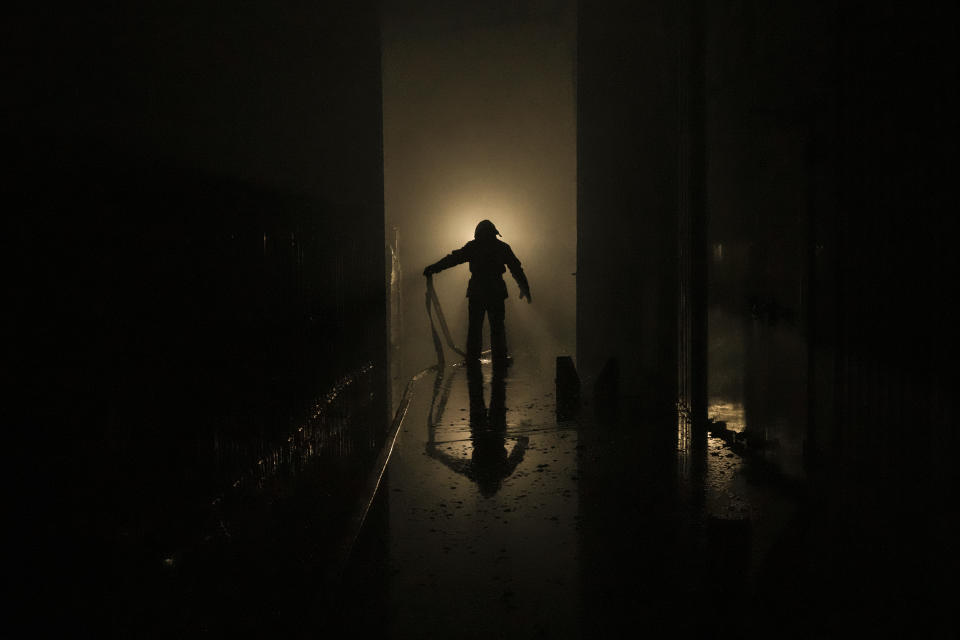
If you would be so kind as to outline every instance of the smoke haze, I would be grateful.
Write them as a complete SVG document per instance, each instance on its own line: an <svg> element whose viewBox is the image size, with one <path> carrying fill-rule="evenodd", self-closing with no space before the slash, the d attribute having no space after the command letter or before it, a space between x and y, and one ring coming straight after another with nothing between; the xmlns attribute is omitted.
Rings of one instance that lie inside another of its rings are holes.
<svg viewBox="0 0 960 640"><path fill-rule="evenodd" d="M509 292L507 328L510 345L529 344L528 336L535 336L544 350L572 353L574 348L576 244L576 128L574 91L575 15L568 3L535 6L531 4L421 10L413 3L387 3L383 25L383 80L385 201L387 230L398 229L406 299L405 340L411 366L429 363L432 353L422 298L422 268L471 240L475 224L485 218L492 220L521 261L531 283L533 305L520 304L515 282L505 273ZM464 297L469 271L465 265L437 275L436 285L455 339L462 343L466 332L466 302Z"/></svg>

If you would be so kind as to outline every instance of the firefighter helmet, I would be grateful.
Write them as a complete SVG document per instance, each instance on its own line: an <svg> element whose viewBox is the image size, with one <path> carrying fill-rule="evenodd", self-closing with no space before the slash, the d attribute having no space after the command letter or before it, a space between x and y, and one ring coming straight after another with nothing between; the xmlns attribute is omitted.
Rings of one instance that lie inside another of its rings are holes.
<svg viewBox="0 0 960 640"><path fill-rule="evenodd" d="M488 238L494 238L500 234L492 222L488 220L483 220L476 226L474 237L475 239Z"/></svg>

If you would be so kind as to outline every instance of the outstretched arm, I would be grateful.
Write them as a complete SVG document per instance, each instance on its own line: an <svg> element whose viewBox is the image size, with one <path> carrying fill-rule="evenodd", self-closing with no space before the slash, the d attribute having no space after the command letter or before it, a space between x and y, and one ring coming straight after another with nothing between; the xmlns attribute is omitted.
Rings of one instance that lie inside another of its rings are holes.
<svg viewBox="0 0 960 640"><path fill-rule="evenodd" d="M426 447L426 454L440 462L456 473L460 474L471 480L475 480L471 462L467 460L453 456L437 449L428 443Z"/></svg>
<svg viewBox="0 0 960 640"><path fill-rule="evenodd" d="M453 251L442 259L426 267L423 272L423 276L428 276L446 269L463 263L469 261L469 254L467 250L468 244L461 248Z"/></svg>
<svg viewBox="0 0 960 640"><path fill-rule="evenodd" d="M529 304L532 301L529 284L520 262L513 252L511 248L508 247L506 264L517 283L520 290L520 299L526 298Z"/></svg>
<svg viewBox="0 0 960 640"><path fill-rule="evenodd" d="M507 459L504 469L504 478L508 477L514 472L516 468L523 460L530 439L526 436L521 436L517 441Z"/></svg>

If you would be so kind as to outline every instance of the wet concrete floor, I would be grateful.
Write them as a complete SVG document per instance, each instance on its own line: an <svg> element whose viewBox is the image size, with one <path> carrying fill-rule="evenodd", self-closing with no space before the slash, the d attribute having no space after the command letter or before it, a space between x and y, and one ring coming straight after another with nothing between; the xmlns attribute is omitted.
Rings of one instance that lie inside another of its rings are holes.
<svg viewBox="0 0 960 640"><path fill-rule="evenodd" d="M945 588L955 577L940 553L955 536L942 526L933 544L917 545L907 536L899 551L890 551L891 532L909 531L914 521L894 512L884 523L836 507L834 486L798 488L792 477L772 474L763 456L751 457L730 438L710 437L698 447L687 424L674 416L654 420L624 400L618 408L592 406L587 389L577 418L557 420L554 381L557 346L533 339L518 327L513 365L499 376L488 361L474 369L451 363L418 379L384 477L343 574L334 576L338 537L354 508L375 454L371 428L379 423L378 388L361 376L313 420L268 443L250 437L218 441L231 486L211 510L206 484L189 481L179 493L157 491L158 505L178 505L178 510L137 508L145 487L104 481L140 520L139 528L106 527L112 534L58 535L62 548L34 578L39 583L58 579L83 588L61 589L58 626L82 636L99 630L120 637L333 636L505 638L670 635L677 637L833 637L879 631L909 632L921 624L936 633L952 628ZM64 513L95 517L86 502ZM155 520L184 530L176 536L151 523ZM233 474L252 458L256 473ZM189 502L180 492L204 498Z"/></svg>
<svg viewBox="0 0 960 640"><path fill-rule="evenodd" d="M578 635L577 599L579 563L576 532L578 520L577 432L573 424L560 424L555 420L552 377L530 370L532 363L528 359L509 370L502 381L495 379L488 363L476 373L452 366L421 385L407 415L389 470L389 584L390 630L393 637L414 637L425 631L468 637L572 637ZM497 425L496 386L503 383L506 403L504 423Z"/></svg>
<svg viewBox="0 0 960 640"><path fill-rule="evenodd" d="M370 602L378 601L380 629L390 637L588 637L620 630L625 623L695 633L710 629L743 629L723 606L690 604L720 589L728 599L743 597L766 549L796 510L789 499L746 480L743 459L719 438L710 438L706 450L694 455L676 426L645 424L624 408L616 418L598 419L591 406L584 406L578 419L559 421L555 413L553 354L521 349L503 378L495 374L487 361L477 371L455 364L418 381L379 497L384 514L372 525L384 544L379 598L360 596Z"/></svg>

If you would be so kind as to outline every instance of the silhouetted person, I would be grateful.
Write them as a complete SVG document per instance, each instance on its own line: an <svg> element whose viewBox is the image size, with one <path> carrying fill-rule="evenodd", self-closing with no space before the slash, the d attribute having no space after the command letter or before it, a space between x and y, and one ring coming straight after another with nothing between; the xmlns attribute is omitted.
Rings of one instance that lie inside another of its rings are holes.
<svg viewBox="0 0 960 640"><path fill-rule="evenodd" d="M501 371L495 369L491 384L490 409L484 405L483 377L479 362L468 363L467 372L470 406L470 422L473 453L469 460L449 454L428 443L427 453L454 471L475 482L483 496L492 497L502 486L503 481L511 475L523 460L529 440L526 436L519 437L511 452L507 453L505 433L506 429L505 380Z"/></svg>
<svg viewBox="0 0 960 640"><path fill-rule="evenodd" d="M508 244L497 239L499 233L491 221L483 220L477 225L473 240L435 263L426 267L423 273L428 277L450 267L469 262L471 277L467 290L469 317L467 344L467 357L469 361L479 360L481 350L483 318L486 313L489 319L494 368L503 368L507 362L507 353L504 322L504 301L507 297L507 290L502 275L508 267L520 289L520 299L526 298L528 303L532 301L528 282L519 261Z"/></svg>

